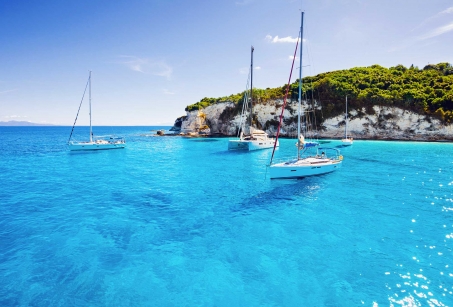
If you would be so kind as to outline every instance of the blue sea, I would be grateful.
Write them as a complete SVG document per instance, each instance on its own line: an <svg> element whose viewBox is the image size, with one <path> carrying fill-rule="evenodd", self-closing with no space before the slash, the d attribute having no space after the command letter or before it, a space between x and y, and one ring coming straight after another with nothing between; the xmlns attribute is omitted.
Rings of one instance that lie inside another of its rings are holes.
<svg viewBox="0 0 453 307"><path fill-rule="evenodd" d="M66 146L71 127L0 127L0 306L371 306L453 306L453 143L356 141L352 147L340 148L344 159L342 168L333 173L299 180L269 180L267 170L272 150L249 152L228 152L226 138L152 137L154 127L94 127L94 134L115 134L126 137L128 148L108 151L70 153ZM294 140L282 139L275 156L277 160L295 156ZM86 126L75 135L81 139L88 134ZM331 141L323 146L339 147L339 141Z"/></svg>

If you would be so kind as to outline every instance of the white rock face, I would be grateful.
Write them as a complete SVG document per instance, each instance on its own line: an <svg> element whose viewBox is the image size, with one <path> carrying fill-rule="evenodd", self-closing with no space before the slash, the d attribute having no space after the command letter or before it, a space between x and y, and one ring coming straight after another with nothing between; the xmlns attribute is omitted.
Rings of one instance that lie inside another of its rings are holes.
<svg viewBox="0 0 453 307"><path fill-rule="evenodd" d="M194 132L202 125L202 121L204 121L199 115L199 110L195 111L187 112L187 116L185 120L182 121L181 126L181 132L185 133Z"/></svg>
<svg viewBox="0 0 453 307"><path fill-rule="evenodd" d="M234 123L228 122L224 123L220 120L220 116L225 109L226 108L233 108L235 103L229 102L220 103L209 106L204 109L206 116L207 122L211 125L209 125L211 129L211 133L220 133L228 135L235 135L235 127Z"/></svg>
<svg viewBox="0 0 453 307"><path fill-rule="evenodd" d="M395 107L389 107L373 106L374 114L367 114L365 108L358 110L350 109L348 116L348 134L352 137L358 139L383 139L406 140L453 140L453 125L445 125L439 120ZM212 105L200 111L187 112L187 116L181 125L181 133L198 132L199 128L205 125L209 126L211 134L218 134L233 136L237 133L241 118L241 110L232 110L236 106L231 101ZM275 136L277 128L283 100L275 100L254 106L254 113L261 127L256 127L263 129L271 136ZM289 101L283 113L283 121L281 131L281 136L295 136L297 129L297 101ZM324 129L318 133L321 138L343 138L345 125L344 115L332 118L325 119L322 124ZM221 116L224 111L227 112Z"/></svg>
<svg viewBox="0 0 453 307"><path fill-rule="evenodd" d="M373 106L375 114L365 114L365 109L360 110L366 115L359 118L357 110L353 110L349 113L348 132L352 137L370 139L386 139L409 140L453 140L453 125L444 125L440 120L431 118L425 115L422 115L395 107L385 107ZM345 125L343 115L325 120L323 124L327 130L322 133L323 137L334 138L341 138L344 134L344 129Z"/></svg>

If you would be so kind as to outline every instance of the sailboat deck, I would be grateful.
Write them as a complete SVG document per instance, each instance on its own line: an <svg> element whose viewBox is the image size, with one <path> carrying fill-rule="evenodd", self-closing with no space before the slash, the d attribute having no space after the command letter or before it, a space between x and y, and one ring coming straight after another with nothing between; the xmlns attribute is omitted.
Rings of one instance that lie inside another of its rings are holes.
<svg viewBox="0 0 453 307"><path fill-rule="evenodd" d="M330 158L324 158L315 156L313 157L309 157L298 159L293 160L285 162L275 164L275 166L283 167L288 166L286 167L301 166L308 166L312 165L329 164L336 163L336 160L328 159Z"/></svg>
<svg viewBox="0 0 453 307"><path fill-rule="evenodd" d="M318 156L314 156L312 157L307 157L300 159L296 159L291 161L274 164L270 166L270 178L275 179L279 178L283 179L300 178L328 173L333 171L340 167L342 163L341 159L332 158L334 159Z"/></svg>

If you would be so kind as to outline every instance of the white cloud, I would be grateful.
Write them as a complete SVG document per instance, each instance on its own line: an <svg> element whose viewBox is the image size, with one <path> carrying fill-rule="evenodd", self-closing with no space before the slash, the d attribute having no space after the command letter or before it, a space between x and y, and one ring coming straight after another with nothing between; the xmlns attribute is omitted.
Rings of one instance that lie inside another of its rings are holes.
<svg viewBox="0 0 453 307"><path fill-rule="evenodd" d="M248 74L249 70L249 68L240 68L239 73L242 74Z"/></svg>
<svg viewBox="0 0 453 307"><path fill-rule="evenodd" d="M299 41L299 37L294 38L290 36L280 38L277 36L273 37L270 35L266 35L265 40L270 43L297 43L295 42ZM307 43L307 39L303 39L304 44L306 41Z"/></svg>
<svg viewBox="0 0 453 307"><path fill-rule="evenodd" d="M163 93L167 95L174 95L175 93L170 91L167 89L163 89Z"/></svg>
<svg viewBox="0 0 453 307"><path fill-rule="evenodd" d="M165 77L170 80L173 71L172 67L168 65L165 61L152 61L146 58L141 58L134 56L119 56L125 59L121 64L126 65L129 69L146 74L150 74Z"/></svg>
<svg viewBox="0 0 453 307"><path fill-rule="evenodd" d="M389 52L392 52L404 49L414 45L421 42L421 41L425 41L429 42L427 40L444 34L453 31L453 22L449 22L451 23L436 28L420 36L416 37L413 36L406 39L400 43L400 44L389 49Z"/></svg>
<svg viewBox="0 0 453 307"><path fill-rule="evenodd" d="M450 7L434 15L429 17L422 21L419 25L415 27L412 31L418 30L419 28L423 27L428 23L432 22L438 19L447 14L453 14L453 7Z"/></svg>
<svg viewBox="0 0 453 307"><path fill-rule="evenodd" d="M12 119L27 118L28 116L15 115L11 115L9 116L3 116L3 118Z"/></svg>
<svg viewBox="0 0 453 307"><path fill-rule="evenodd" d="M134 71L145 73L144 70L144 65L145 67L148 63L148 59L144 59L133 56L120 56L120 58L126 59L120 63L125 65L130 69Z"/></svg>
<svg viewBox="0 0 453 307"><path fill-rule="evenodd" d="M271 43L294 43L298 41L299 39L298 37L294 38L290 36L280 38L277 36L273 37L270 35L266 35L265 40Z"/></svg>
<svg viewBox="0 0 453 307"><path fill-rule="evenodd" d="M291 62L294 58L294 56L290 55L288 57L290 61L291 59ZM299 56L296 56L296 61L299 61Z"/></svg>
<svg viewBox="0 0 453 307"><path fill-rule="evenodd" d="M448 14L453 13L453 7L450 7L445 10L439 13L440 14Z"/></svg>
<svg viewBox="0 0 453 307"><path fill-rule="evenodd" d="M258 66L254 68L256 70L260 70L261 68L262 67Z"/></svg>
<svg viewBox="0 0 453 307"><path fill-rule="evenodd" d="M18 89L14 89L10 90L0 91L0 94L2 94L15 91Z"/></svg>
<svg viewBox="0 0 453 307"><path fill-rule="evenodd" d="M453 22L451 22L451 23L437 28L422 36L418 37L418 40L423 40L435 37L451 31L453 30Z"/></svg>

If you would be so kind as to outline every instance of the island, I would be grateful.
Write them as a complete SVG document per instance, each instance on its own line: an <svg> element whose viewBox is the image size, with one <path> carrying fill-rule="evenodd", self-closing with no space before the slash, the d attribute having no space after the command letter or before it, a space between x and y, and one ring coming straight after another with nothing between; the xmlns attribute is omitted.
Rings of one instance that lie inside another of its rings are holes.
<svg viewBox="0 0 453 307"><path fill-rule="evenodd" d="M341 138L344 132L345 120L345 97L348 96L348 132L356 139L410 140L419 141L453 141L453 67L450 63L429 64L422 69L412 65L408 68L402 65L388 68L377 65L328 72L303 78L303 89L302 100L304 110L312 110L316 118L315 128L318 132L318 138ZM176 119L171 131L177 134L188 135L223 136L235 136L238 132L243 101L244 92L225 97L215 98L203 98L199 102L186 106L186 114ZM276 134L287 85L278 88L253 89L254 103L253 125L271 135ZM287 105L283 113L281 137L296 137L297 131L298 79L290 85Z"/></svg>

